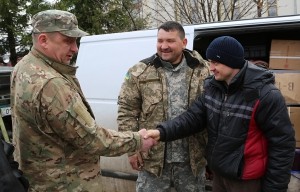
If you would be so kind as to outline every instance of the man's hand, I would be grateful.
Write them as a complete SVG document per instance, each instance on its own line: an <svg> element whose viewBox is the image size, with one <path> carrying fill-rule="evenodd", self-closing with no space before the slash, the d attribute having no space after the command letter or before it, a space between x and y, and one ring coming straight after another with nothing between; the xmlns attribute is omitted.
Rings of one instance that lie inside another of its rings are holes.
<svg viewBox="0 0 300 192"><path fill-rule="evenodd" d="M147 152L148 152L148 151L152 146L157 144L157 141L151 138L152 137L145 138L145 137L147 134L147 130L145 129L141 129L141 130L137 132L140 134L142 143L142 147L141 147L140 151Z"/></svg>
<svg viewBox="0 0 300 192"><path fill-rule="evenodd" d="M160 133L157 129L153 129L151 130L147 130L147 133L144 137L144 139L148 139L151 138L157 141L159 141L160 137Z"/></svg>
<svg viewBox="0 0 300 192"><path fill-rule="evenodd" d="M132 169L140 171L143 166L143 160L140 153L139 152L129 157L128 158L130 163L132 167Z"/></svg>

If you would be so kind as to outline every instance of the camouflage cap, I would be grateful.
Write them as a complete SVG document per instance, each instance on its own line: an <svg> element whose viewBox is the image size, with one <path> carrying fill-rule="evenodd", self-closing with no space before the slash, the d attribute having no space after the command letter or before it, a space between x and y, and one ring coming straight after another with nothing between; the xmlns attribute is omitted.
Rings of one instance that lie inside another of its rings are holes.
<svg viewBox="0 0 300 192"><path fill-rule="evenodd" d="M64 35L71 37L80 37L88 35L89 34L83 31L78 28L78 23L77 19L75 15L69 12L60 10L45 10L47 11L42 11L36 14L32 17L31 24L33 28L32 32L34 33L49 32L59 32Z"/></svg>

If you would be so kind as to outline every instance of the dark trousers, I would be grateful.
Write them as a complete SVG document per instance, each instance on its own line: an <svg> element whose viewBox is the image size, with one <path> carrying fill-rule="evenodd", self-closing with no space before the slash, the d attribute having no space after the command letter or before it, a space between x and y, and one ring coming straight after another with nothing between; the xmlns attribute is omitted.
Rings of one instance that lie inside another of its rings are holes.
<svg viewBox="0 0 300 192"><path fill-rule="evenodd" d="M254 180L239 180L229 179L221 176L215 173L213 173L213 177L212 192L261 192L261 181L260 179Z"/></svg>

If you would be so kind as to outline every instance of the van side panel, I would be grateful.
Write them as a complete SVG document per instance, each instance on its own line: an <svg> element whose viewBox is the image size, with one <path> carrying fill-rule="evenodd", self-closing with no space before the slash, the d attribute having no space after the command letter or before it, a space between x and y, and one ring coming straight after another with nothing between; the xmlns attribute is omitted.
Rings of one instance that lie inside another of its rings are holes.
<svg viewBox="0 0 300 192"><path fill-rule="evenodd" d="M156 53L157 29L153 30L138 31L110 34L87 36L81 38L79 51L77 59L77 64L79 67L77 71L77 76L81 85L83 92L92 108L98 124L106 128L117 130L117 98L126 73L130 67L139 61ZM106 169L123 172L136 173L131 167L128 161L127 154L120 157L101 157L100 165L102 169ZM103 179L110 183L113 182L120 184L116 186L103 185L105 191L135 191L135 182L122 181L116 179L108 181L108 177ZM189 42L187 48L191 49L194 35L193 27L186 27L186 36Z"/></svg>
<svg viewBox="0 0 300 192"><path fill-rule="evenodd" d="M123 33L102 35L83 37L81 40L80 49L78 54L77 63L79 67L77 75L83 91L95 114L96 119L98 123L106 128L117 129L117 125L116 121L117 115L117 99L122 82L129 67L140 60L155 52L156 35L156 31L152 30L152 31L129 33Z"/></svg>
<svg viewBox="0 0 300 192"><path fill-rule="evenodd" d="M95 114L97 122L106 128L117 129L117 125L116 121L117 117L117 99L123 80L128 69L137 62L156 53L156 41L157 30L138 31L121 33L109 34L83 37L80 43L80 47L77 59L78 68L77 75L83 91ZM188 48L191 49L193 40L193 27L189 27L185 29L187 34L186 35L190 43L188 43Z"/></svg>

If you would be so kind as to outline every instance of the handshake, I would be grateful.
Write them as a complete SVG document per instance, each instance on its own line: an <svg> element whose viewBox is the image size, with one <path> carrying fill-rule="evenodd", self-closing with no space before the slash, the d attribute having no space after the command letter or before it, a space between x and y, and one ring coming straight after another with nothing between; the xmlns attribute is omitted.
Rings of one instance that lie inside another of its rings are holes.
<svg viewBox="0 0 300 192"><path fill-rule="evenodd" d="M141 138L142 146L140 150L140 151L147 152L152 147L157 144L160 138L160 132L156 129L151 130L141 129L138 133L140 134Z"/></svg>
<svg viewBox="0 0 300 192"><path fill-rule="evenodd" d="M140 151L133 155L129 157L129 162L134 170L141 170L143 166L143 161L141 153L147 154L150 148L157 144L160 138L160 133L159 131L155 129L151 130L141 129L138 133L140 134L141 138L142 145Z"/></svg>

